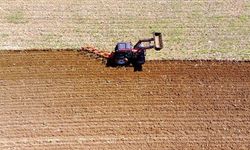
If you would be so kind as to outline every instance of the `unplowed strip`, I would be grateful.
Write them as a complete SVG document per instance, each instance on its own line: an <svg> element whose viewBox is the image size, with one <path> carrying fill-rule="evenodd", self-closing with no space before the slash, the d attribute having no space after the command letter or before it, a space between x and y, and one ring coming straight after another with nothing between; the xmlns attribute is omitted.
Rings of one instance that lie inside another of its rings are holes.
<svg viewBox="0 0 250 150"><path fill-rule="evenodd" d="M0 51L0 149L61 149L164 149L250 149L250 62L242 62L184 61L150 61L145 63L143 72L133 72L133 68L108 68L100 62L77 51L63 51Z"/></svg>

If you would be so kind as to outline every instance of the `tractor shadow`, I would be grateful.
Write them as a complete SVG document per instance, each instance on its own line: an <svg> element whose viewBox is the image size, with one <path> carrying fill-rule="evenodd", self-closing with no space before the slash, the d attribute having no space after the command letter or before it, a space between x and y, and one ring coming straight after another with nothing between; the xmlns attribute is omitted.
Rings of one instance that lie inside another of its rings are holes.
<svg viewBox="0 0 250 150"><path fill-rule="evenodd" d="M129 67L127 68L132 67L133 67L134 72L139 72L143 71L142 65L128 64L130 65L123 65L111 64L107 62L106 63L106 67L119 68L125 67L125 68Z"/></svg>

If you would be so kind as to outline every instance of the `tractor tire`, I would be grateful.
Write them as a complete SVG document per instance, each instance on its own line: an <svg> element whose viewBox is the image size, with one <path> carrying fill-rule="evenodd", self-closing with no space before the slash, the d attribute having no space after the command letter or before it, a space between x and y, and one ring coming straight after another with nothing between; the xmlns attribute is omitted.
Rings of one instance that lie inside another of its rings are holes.
<svg viewBox="0 0 250 150"><path fill-rule="evenodd" d="M113 67L114 65L112 60L111 59L107 59L106 63L106 67Z"/></svg>
<svg viewBox="0 0 250 150"><path fill-rule="evenodd" d="M135 64L133 65L134 69L134 72L138 71L142 71L142 64Z"/></svg>

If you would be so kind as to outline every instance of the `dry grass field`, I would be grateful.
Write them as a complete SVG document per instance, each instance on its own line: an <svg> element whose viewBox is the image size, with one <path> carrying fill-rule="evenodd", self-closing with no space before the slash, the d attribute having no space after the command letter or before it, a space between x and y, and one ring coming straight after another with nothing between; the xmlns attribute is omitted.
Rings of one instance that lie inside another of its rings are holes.
<svg viewBox="0 0 250 150"><path fill-rule="evenodd" d="M82 46L91 45L108 51L112 50L116 42L125 40L132 41L134 43L140 38L149 37L153 31L158 31L163 32L165 48L160 52L149 51L147 56L151 59L232 59L241 60L250 59L250 0L201 0L185 1L175 0L171 1L161 0L99 0L92 1L86 0L3 0L0 3L0 49L18 49L41 48L79 48Z"/></svg>

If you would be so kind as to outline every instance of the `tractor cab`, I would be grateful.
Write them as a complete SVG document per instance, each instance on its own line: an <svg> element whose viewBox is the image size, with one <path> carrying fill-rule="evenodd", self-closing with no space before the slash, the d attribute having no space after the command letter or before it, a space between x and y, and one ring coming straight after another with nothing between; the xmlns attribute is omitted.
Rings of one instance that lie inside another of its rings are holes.
<svg viewBox="0 0 250 150"><path fill-rule="evenodd" d="M130 62L131 57L132 59L132 44L129 42L119 42L115 47L115 52L113 54L113 59L116 65L128 65Z"/></svg>
<svg viewBox="0 0 250 150"><path fill-rule="evenodd" d="M120 51L118 52L123 51L131 51L132 49L132 44L129 42L121 42L117 43L117 44L115 48L115 51Z"/></svg>

